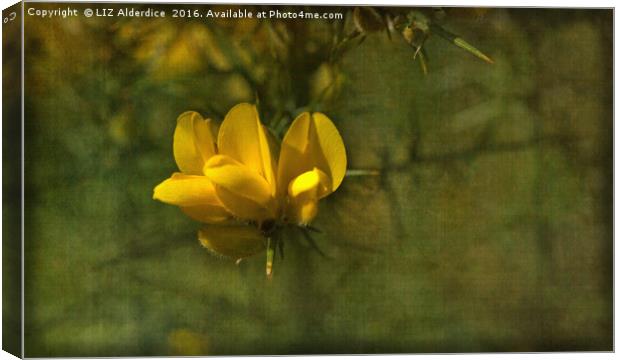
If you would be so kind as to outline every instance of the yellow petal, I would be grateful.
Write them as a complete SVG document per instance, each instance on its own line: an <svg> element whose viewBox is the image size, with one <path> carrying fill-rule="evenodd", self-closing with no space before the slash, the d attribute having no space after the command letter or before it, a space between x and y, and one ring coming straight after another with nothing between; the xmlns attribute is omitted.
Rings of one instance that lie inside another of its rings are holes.
<svg viewBox="0 0 620 360"><path fill-rule="evenodd" d="M162 182L154 188L153 198L169 204L185 207L200 205L212 205L216 206L221 204L215 192L214 186L208 178L204 176L187 175L179 173L174 173L170 178Z"/></svg>
<svg viewBox="0 0 620 360"><path fill-rule="evenodd" d="M329 194L330 180L325 173L316 168L300 175L290 182L288 189L289 204L287 210L287 215L296 222L302 224L307 224L315 217L318 211L318 203L319 199Z"/></svg>
<svg viewBox="0 0 620 360"><path fill-rule="evenodd" d="M276 212L276 203L271 190L270 186L264 178L250 168L228 156L222 155L216 155L209 160L205 166L204 170L205 176L209 178L215 186L215 190L219 199L227 210L239 218L251 220L262 220L270 218L275 218Z"/></svg>
<svg viewBox="0 0 620 360"><path fill-rule="evenodd" d="M272 164L274 168L276 163L277 159L276 156L279 154L280 150L280 142L275 136L267 127L263 125L263 129L266 136L267 142L272 159L271 165Z"/></svg>
<svg viewBox="0 0 620 360"><path fill-rule="evenodd" d="M204 205L200 205L185 207L180 207L183 212L194 220L206 223L214 224L223 222L231 218L231 214L221 205L215 205L208 204Z"/></svg>
<svg viewBox="0 0 620 360"><path fill-rule="evenodd" d="M216 225L212 226L204 226L198 233L198 237L202 245L215 253L230 257L234 259L242 259L258 253L265 249L265 238L257 228L245 225Z"/></svg>
<svg viewBox="0 0 620 360"><path fill-rule="evenodd" d="M215 138L212 131L211 120L209 119L203 120L201 115L196 112L189 111L180 115L177 120L177 124L174 135L173 148L174 157L178 167L183 173L197 175L202 175L202 170L206 161L215 154Z"/></svg>
<svg viewBox="0 0 620 360"><path fill-rule="evenodd" d="M312 170L304 173L298 176L289 184L288 193L291 198L295 198L309 194L313 197L318 199L328 192L330 184L327 175L319 169L315 168Z"/></svg>
<svg viewBox="0 0 620 360"><path fill-rule="evenodd" d="M293 121L282 142L280 156L278 163L278 193L286 194L288 186L294 178L315 168L325 173L330 180L327 195L337 189L343 180L346 170L346 153L343 141L336 127L328 117L321 113L311 113L305 112L300 115Z"/></svg>
<svg viewBox="0 0 620 360"><path fill-rule="evenodd" d="M318 200L314 199L307 199L304 201L300 201L296 202L291 206L289 210L288 215L294 222L300 225L306 225L310 223L316 216L318 212Z"/></svg>
<svg viewBox="0 0 620 360"><path fill-rule="evenodd" d="M243 164L264 178L269 185L273 195L275 192L275 178L274 173L275 163L270 151L269 143L264 129L260 122L257 110L255 106L247 103L242 103L233 107L226 116L220 127L217 141L220 154L226 155Z"/></svg>

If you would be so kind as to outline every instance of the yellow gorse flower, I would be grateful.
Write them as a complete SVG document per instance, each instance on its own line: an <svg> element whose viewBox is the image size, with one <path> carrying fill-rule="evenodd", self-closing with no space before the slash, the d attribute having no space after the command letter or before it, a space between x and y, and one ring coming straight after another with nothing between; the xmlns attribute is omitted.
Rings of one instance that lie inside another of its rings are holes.
<svg viewBox="0 0 620 360"><path fill-rule="evenodd" d="M174 134L173 147L174 158L180 170L154 188L153 198L180 207L184 213L194 219L207 224L199 232L199 239L203 245L214 251L237 259L247 257L265 249L265 224L286 224L307 225L317 214L319 200L334 192L340 185L345 175L347 162L345 149L341 136L332 121L325 114L304 112L293 121L279 146L276 140L260 121L256 106L243 102L233 107L225 117L218 130L212 120L203 118L197 112L185 112L179 116Z"/></svg>

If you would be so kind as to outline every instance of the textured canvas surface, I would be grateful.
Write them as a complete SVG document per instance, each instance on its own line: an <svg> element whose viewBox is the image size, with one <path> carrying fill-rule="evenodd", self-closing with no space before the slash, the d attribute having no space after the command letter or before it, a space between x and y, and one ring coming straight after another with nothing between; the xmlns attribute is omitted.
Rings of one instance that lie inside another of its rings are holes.
<svg viewBox="0 0 620 360"><path fill-rule="evenodd" d="M334 33L351 30L353 8L328 8L343 13L348 20L271 20L94 17L25 17L25 229L25 347L27 356L191 355L594 350L612 350L612 10L447 8L442 25L491 57L495 64L488 64L433 34L424 45L429 74L424 75L414 49L397 33L388 38L385 31L370 31L354 41L330 63ZM264 121L305 107L327 113L339 130L346 147L349 170L375 170L378 175L348 176L336 192L321 202L314 226L322 231L312 235L323 256L292 228L284 234L284 259L276 257L273 279L266 280L264 253L236 263L210 254L197 240L199 225L174 207L152 200L153 187L177 169L172 154L172 138L178 114L192 109L219 122L234 104L257 101ZM39 9L57 9L65 4L26 4ZM71 4L82 14L89 4ZM176 6L149 6L168 11ZM96 5L116 9L126 5Z"/></svg>

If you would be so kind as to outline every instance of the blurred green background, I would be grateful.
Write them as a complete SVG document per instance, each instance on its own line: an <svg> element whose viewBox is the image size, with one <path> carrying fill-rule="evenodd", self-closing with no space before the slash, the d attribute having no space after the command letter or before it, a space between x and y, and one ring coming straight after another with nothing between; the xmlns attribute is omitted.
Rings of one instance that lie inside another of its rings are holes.
<svg viewBox="0 0 620 360"><path fill-rule="evenodd" d="M170 18L172 8L208 9L200 6L158 5L168 13L166 19L114 18L25 19L25 171L26 175L25 236L25 356L205 355L257 354L612 350L612 10L447 8L444 27L459 34L495 60L490 66L433 35L426 43L430 72L424 76L411 48L401 37L373 31L329 62L334 37L350 32L352 8L317 9L347 13L347 20L248 21ZM322 202L315 224L323 233L314 237L327 258L314 251L296 231L285 236L285 258L276 262L273 280L265 280L263 254L238 264L211 255L197 242L198 225L174 207L152 200L152 188L177 169L172 156L172 136L178 114L192 109L220 121L232 104L258 99L263 122L288 121L304 108L324 111L339 128L347 149L350 169L380 170L380 176L347 177L338 191ZM60 5L28 3L26 7L55 9ZM130 7L125 5L98 4L102 8ZM70 4L81 12L88 4ZM412 9L391 9L405 14Z"/></svg>

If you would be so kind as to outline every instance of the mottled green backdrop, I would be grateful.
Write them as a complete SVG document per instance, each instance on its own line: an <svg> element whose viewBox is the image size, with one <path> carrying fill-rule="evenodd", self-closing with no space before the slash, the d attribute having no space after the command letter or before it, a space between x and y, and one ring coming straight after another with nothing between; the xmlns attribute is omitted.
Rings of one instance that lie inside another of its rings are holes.
<svg viewBox="0 0 620 360"><path fill-rule="evenodd" d="M352 8L328 8L347 14L347 21L307 20L251 21L170 18L172 6L158 6L169 11L165 19L25 17L25 184L25 350L28 357L142 355L349 353L592 350L612 350L612 10L556 9L447 9L443 26L481 49L496 62L491 66L434 35L425 42L429 74L424 76L413 48L397 35L370 31L362 42L356 39L332 61L333 35L351 25ZM379 175L347 177L339 190L322 202L315 224L323 233L313 235L324 257L293 231L286 236L284 260L277 258L273 280L265 279L263 254L238 264L209 254L197 241L198 224L173 207L152 200L152 188L176 169L172 154L172 135L178 114L191 109L220 121L232 104L258 99L265 124L272 118L288 119L303 107L326 112L338 127L346 145L350 169L378 170ZM26 3L26 7L54 9L67 6ZM82 12L88 4L70 4ZM98 4L99 8L127 6Z"/></svg>

